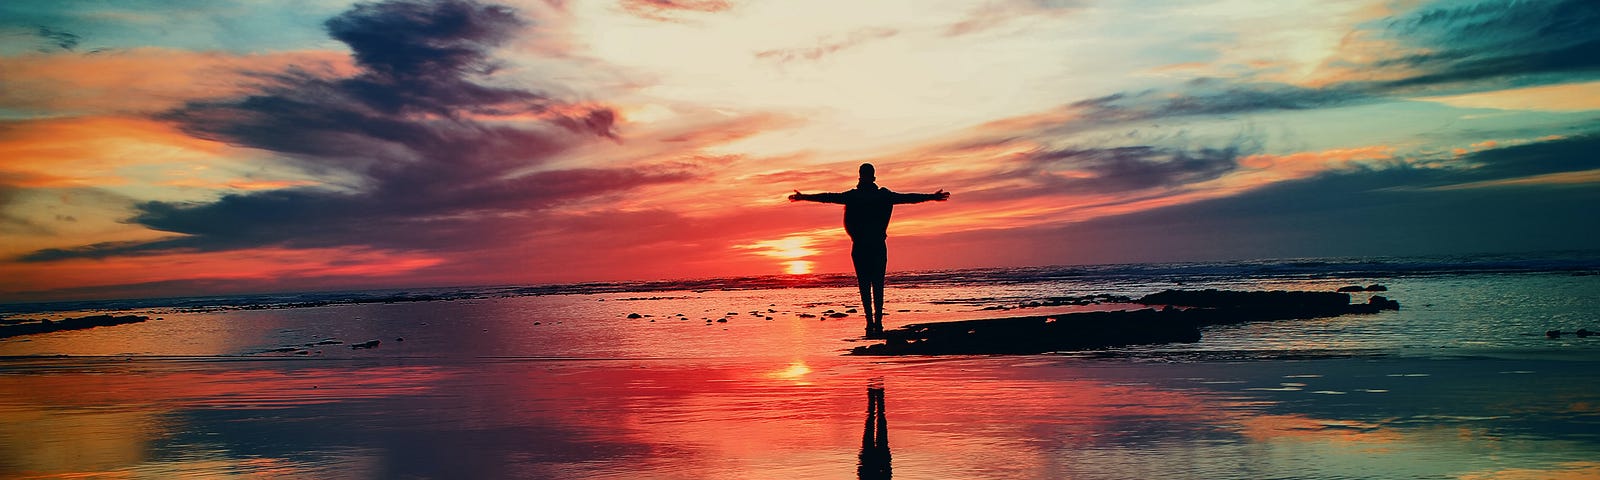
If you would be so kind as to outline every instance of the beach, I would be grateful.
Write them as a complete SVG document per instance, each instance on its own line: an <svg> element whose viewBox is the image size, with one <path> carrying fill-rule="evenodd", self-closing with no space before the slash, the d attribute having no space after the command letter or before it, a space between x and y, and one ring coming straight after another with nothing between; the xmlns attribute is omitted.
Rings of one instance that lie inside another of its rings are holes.
<svg viewBox="0 0 1600 480"><path fill-rule="evenodd" d="M846 354L863 341L859 314L831 318L856 306L853 288L818 281L791 287L766 281L671 289L671 285L595 286L513 295L500 288L445 289L423 299L363 293L324 297L318 306L202 300L118 310L152 316L148 322L0 339L0 476L11 478L756 478L1511 478L1594 478L1600 475L1600 338L1546 337L1545 330L1597 329L1600 280L1583 261L1481 260L1151 265L1075 270L1019 269L892 276L887 325L1123 308L1110 304L1027 307L1030 300L1057 295L1142 295L1169 288L1331 291L1345 285L1384 284L1401 311L1209 327L1199 342L1032 355L862 357ZM878 431L868 405L873 390L881 391L885 447L862 440Z"/></svg>

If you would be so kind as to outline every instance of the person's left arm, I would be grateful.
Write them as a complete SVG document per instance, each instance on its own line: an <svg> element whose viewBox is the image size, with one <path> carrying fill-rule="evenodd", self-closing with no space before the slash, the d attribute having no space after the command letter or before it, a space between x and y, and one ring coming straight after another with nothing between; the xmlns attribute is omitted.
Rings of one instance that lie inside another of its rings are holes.
<svg viewBox="0 0 1600 480"><path fill-rule="evenodd" d="M919 203L929 201L947 201L951 194L941 189L934 193L894 193L892 199L892 203L897 204L906 204Z"/></svg>

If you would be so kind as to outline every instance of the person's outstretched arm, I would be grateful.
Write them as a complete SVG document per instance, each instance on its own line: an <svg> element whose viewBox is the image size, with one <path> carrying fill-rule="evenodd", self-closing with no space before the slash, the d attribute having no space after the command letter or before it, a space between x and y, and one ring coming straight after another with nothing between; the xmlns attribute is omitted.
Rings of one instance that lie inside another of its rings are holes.
<svg viewBox="0 0 1600 480"><path fill-rule="evenodd" d="M893 199L893 204L904 204L919 203L929 201L947 201L951 194L940 189L939 191L930 194L912 193L895 193Z"/></svg>
<svg viewBox="0 0 1600 480"><path fill-rule="evenodd" d="M796 192L788 197L791 202L804 201L810 201L823 203L846 204L846 196L842 193L829 193L807 194L800 193L797 189Z"/></svg>

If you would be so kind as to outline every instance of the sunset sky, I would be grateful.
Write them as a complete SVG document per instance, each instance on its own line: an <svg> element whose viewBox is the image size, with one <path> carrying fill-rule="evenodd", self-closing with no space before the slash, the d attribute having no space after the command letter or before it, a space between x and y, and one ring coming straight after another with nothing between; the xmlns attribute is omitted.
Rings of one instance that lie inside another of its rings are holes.
<svg viewBox="0 0 1600 480"><path fill-rule="evenodd" d="M0 7L0 302L329 289L514 284L850 271L839 206L786 201L786 194L849 190L861 162L875 163L880 185L902 192L951 191L951 201L901 206L890 229L890 270L1329 256L1522 252L1600 248L1600 1L1500 1L788 1L732 0L294 1L148 0L93 2L13 0Z"/></svg>

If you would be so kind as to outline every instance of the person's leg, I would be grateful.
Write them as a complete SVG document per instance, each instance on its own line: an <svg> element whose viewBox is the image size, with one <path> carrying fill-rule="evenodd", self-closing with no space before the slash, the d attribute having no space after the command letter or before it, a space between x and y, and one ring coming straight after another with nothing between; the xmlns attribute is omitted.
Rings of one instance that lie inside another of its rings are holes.
<svg viewBox="0 0 1600 480"><path fill-rule="evenodd" d="M867 320L867 326L866 331L869 336L873 334L873 320L874 316L872 291L873 271L870 260L873 256L869 253L870 248L863 248L862 244L857 243L852 246L852 258L858 282L858 286L862 301L862 309Z"/></svg>
<svg viewBox="0 0 1600 480"><path fill-rule="evenodd" d="M868 277L858 272L858 286L862 301L862 308L867 319L867 328L869 333L871 332L874 316L872 290L872 283Z"/></svg>
<svg viewBox="0 0 1600 480"><path fill-rule="evenodd" d="M871 286L872 292L873 314L869 319L869 335L881 335L884 329L882 323L884 312L884 291L887 257L886 244L882 242L876 242L869 258L871 273Z"/></svg>
<svg viewBox="0 0 1600 480"><path fill-rule="evenodd" d="M873 291L874 309L874 315L873 323L876 332L882 333L883 329L884 303L884 284L883 275L880 274L872 286Z"/></svg>

